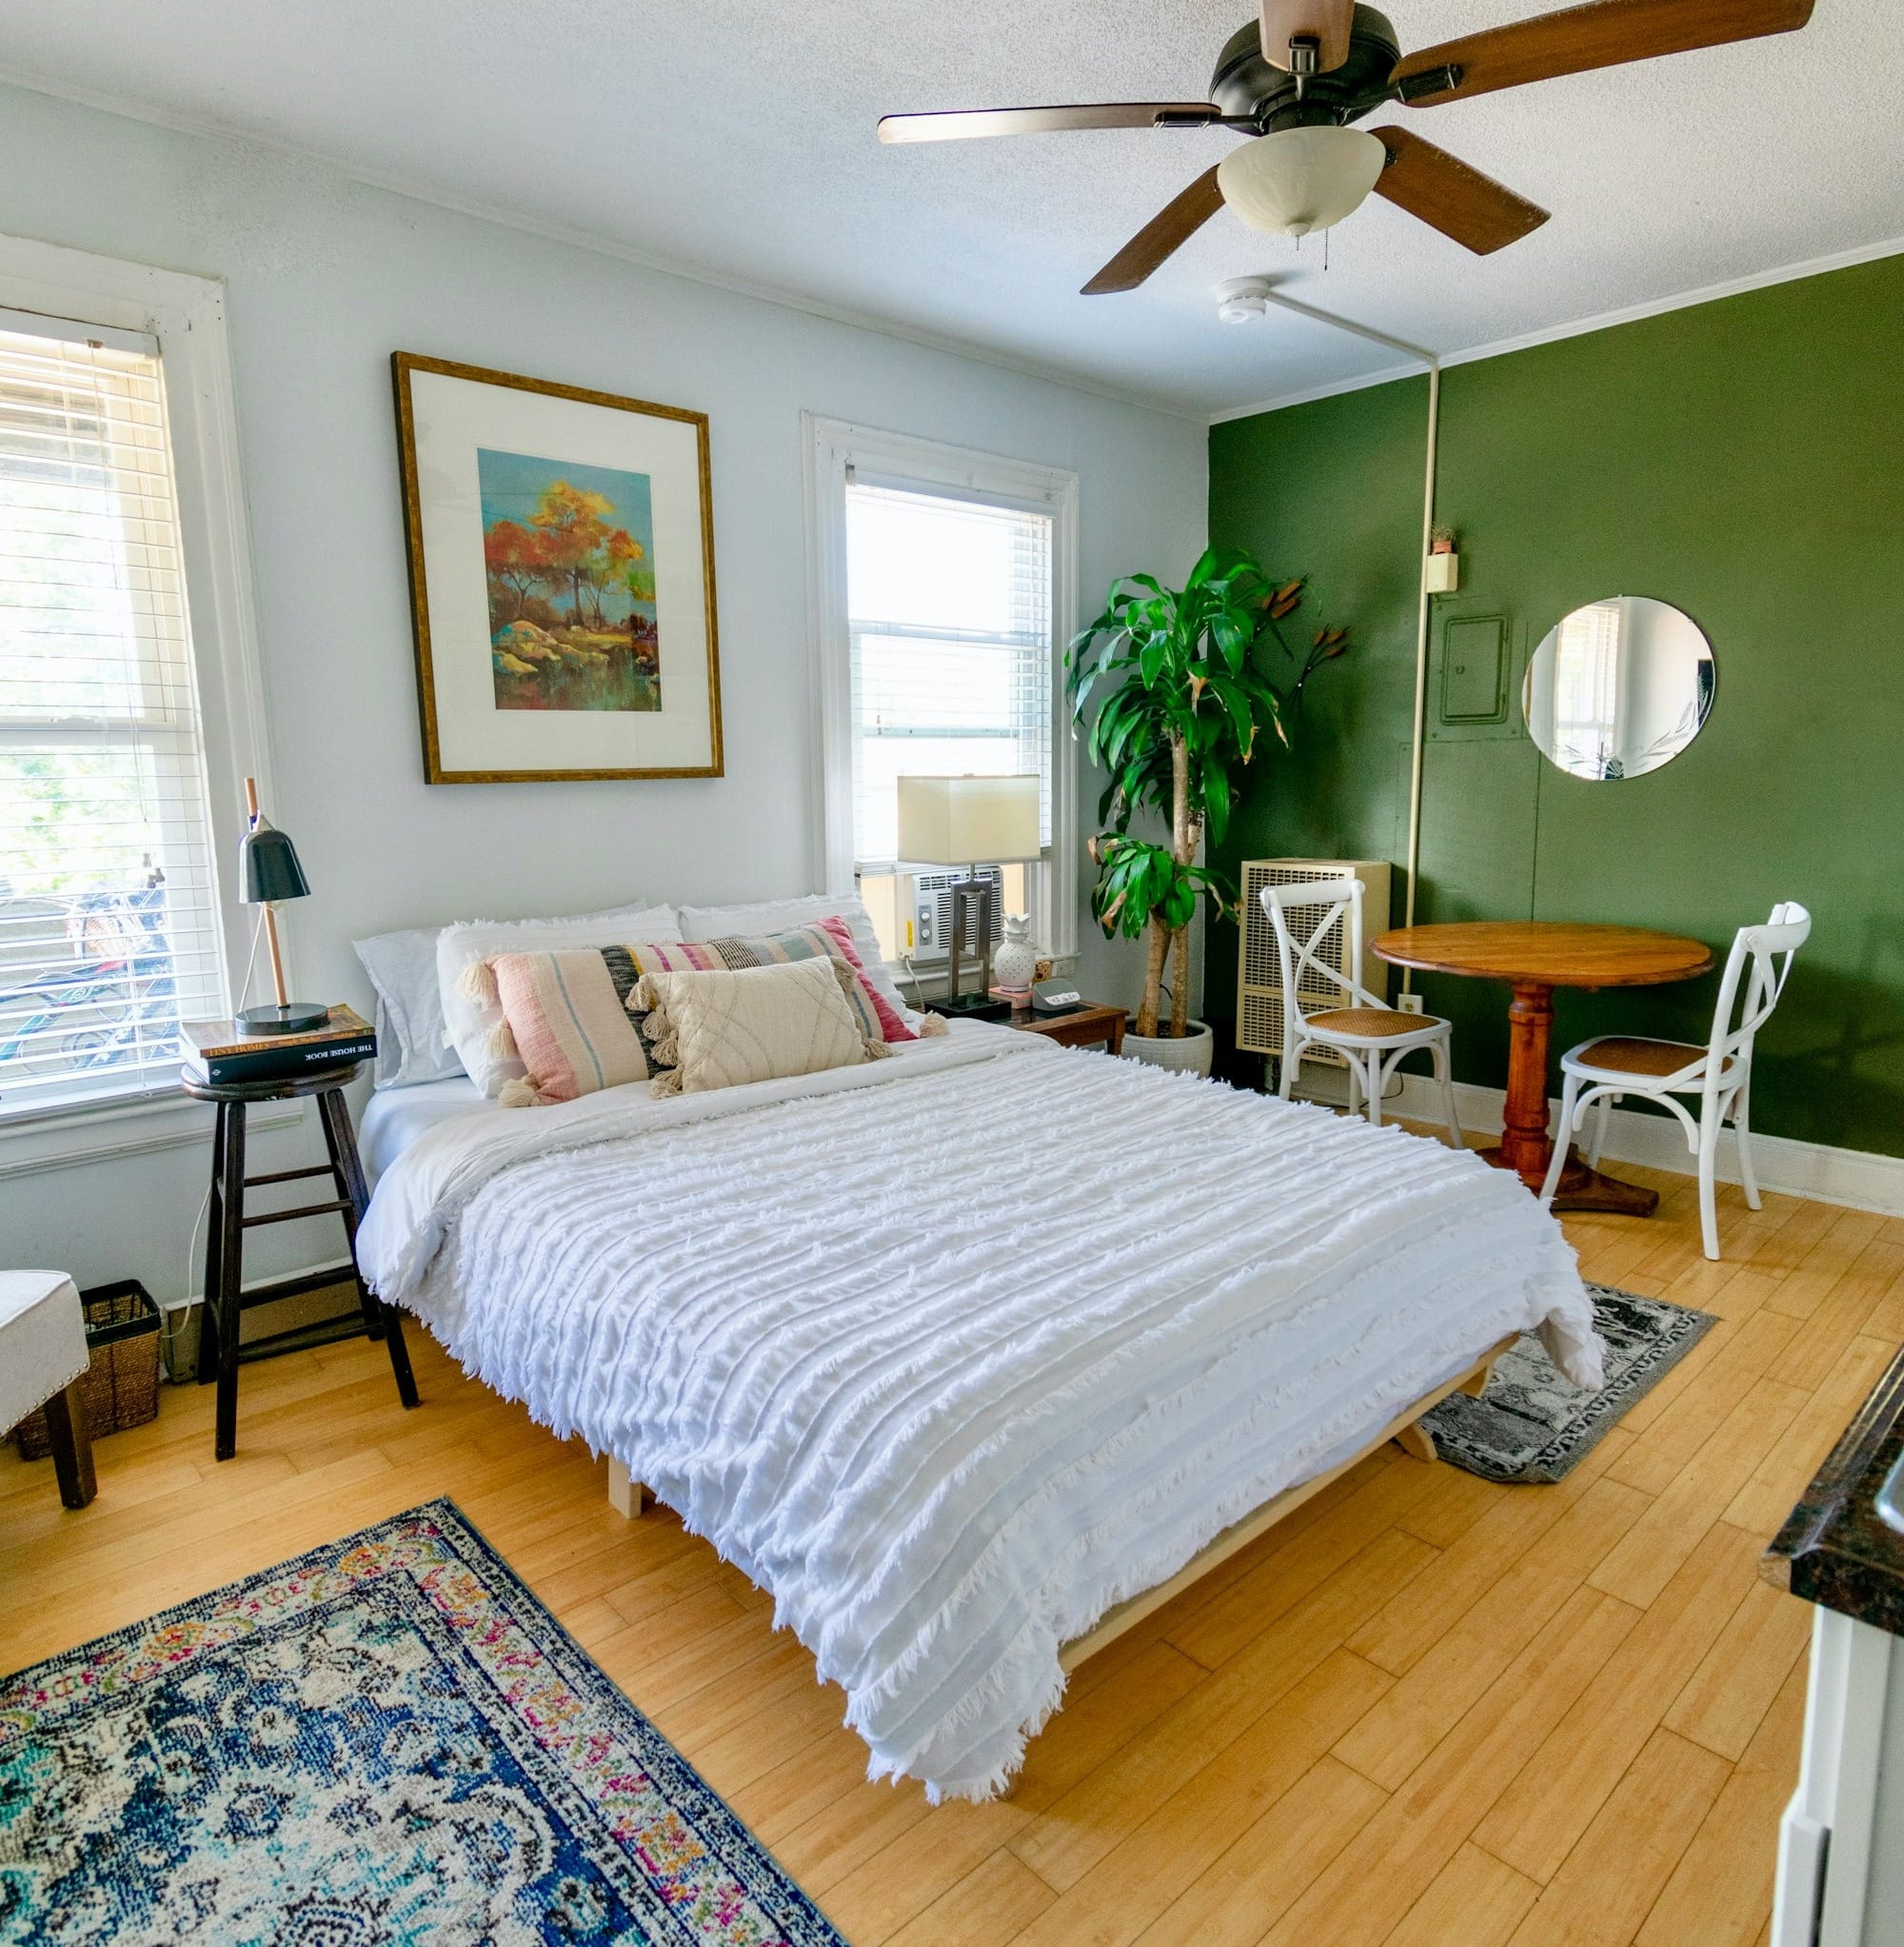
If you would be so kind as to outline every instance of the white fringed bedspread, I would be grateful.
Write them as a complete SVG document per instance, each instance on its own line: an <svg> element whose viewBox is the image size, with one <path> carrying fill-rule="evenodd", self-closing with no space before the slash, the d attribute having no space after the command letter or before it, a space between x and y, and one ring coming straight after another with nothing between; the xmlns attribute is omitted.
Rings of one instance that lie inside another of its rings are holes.
<svg viewBox="0 0 1904 1947"><path fill-rule="evenodd" d="M1164 1580L1226 1526L1281 1490L1324 1470L1508 1334L1537 1326L1561 1370L1585 1386L1601 1380L1591 1307L1558 1227L1516 1179L1433 1141L996 1030L922 1045L904 1058L816 1078L657 1103L629 1088L513 1116L473 1117L425 1136L381 1182L360 1241L371 1282L417 1311L467 1368L554 1429L612 1454L777 1599L777 1614L844 1690L875 1775L917 1775L932 1796L986 1797L1003 1787L1064 1688L1058 1652L1117 1602Z"/></svg>

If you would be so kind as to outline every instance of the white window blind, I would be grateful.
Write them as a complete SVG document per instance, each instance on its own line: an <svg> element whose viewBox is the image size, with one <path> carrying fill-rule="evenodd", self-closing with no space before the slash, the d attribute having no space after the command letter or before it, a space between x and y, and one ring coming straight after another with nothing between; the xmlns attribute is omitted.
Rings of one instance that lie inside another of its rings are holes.
<svg viewBox="0 0 1904 1947"><path fill-rule="evenodd" d="M1040 775L1042 839L1047 848L1051 838L1052 586L1053 518L1047 513L851 479L846 487L847 600L850 656L855 864L863 874L890 873L897 861L897 779L902 775Z"/></svg>
<svg viewBox="0 0 1904 1947"><path fill-rule="evenodd" d="M186 604L177 506L157 344L132 333L0 312L0 1121L43 1108L176 1084L179 1019L220 1016L228 1004L208 828L206 765Z"/></svg>

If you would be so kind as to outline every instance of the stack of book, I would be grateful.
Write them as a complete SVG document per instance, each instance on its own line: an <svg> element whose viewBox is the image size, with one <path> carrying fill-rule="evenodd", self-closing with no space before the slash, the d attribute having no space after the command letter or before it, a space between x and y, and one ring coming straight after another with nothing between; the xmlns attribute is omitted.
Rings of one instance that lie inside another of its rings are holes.
<svg viewBox="0 0 1904 1947"><path fill-rule="evenodd" d="M375 1031L350 1006L332 1006L327 1024L320 1028L297 1034L257 1036L242 1033L230 1020L181 1023L186 1079L210 1086L286 1081L308 1072L349 1065L375 1056Z"/></svg>

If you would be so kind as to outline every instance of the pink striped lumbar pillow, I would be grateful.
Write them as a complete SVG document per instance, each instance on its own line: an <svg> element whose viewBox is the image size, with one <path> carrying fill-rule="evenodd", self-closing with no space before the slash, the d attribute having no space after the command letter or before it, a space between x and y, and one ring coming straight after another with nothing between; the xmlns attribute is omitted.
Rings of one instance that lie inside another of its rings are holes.
<svg viewBox="0 0 1904 1947"><path fill-rule="evenodd" d="M641 1033L641 1023L626 1004L645 970L640 957L650 949L629 946L503 954L488 962L506 1020L492 1037L492 1055L522 1062L527 1076L506 1083L498 1098L505 1106L525 1106L574 1100L588 1093L647 1078L655 1071Z"/></svg>
<svg viewBox="0 0 1904 1947"><path fill-rule="evenodd" d="M807 925L770 935L723 937L696 943L657 943L642 948L644 970L676 971L744 968L827 957L843 962L853 976L844 990L849 1003L862 1020L867 1036L886 1042L908 1042L920 1039L866 978L864 965L845 918L826 917Z"/></svg>
<svg viewBox="0 0 1904 1947"><path fill-rule="evenodd" d="M865 965L853 938L849 923L844 916L823 917L815 924L834 944L838 955L845 960L859 975L861 987L880 1024L881 1038L889 1043L918 1040L921 1036L908 1026L867 976ZM928 1016L928 1021L941 1018Z"/></svg>

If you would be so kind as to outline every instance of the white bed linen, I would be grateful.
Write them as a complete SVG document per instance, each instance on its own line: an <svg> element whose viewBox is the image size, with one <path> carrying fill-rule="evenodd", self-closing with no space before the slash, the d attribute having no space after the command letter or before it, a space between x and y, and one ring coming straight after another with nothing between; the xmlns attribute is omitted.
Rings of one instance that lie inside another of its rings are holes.
<svg viewBox="0 0 1904 1947"><path fill-rule="evenodd" d="M1512 1175L1407 1134L995 1030L920 1044L903 1060L662 1103L624 1088L550 1109L445 1123L417 1140L384 1178L359 1241L372 1283L415 1309L467 1367L556 1430L612 1453L776 1599L777 1614L843 1686L876 1775L920 1776L931 1796L986 1797L1003 1786L1064 1687L1058 1651L1118 1601L1165 1579L1235 1519L1361 1446L1386 1421L1510 1333L1535 1326L1577 1383L1600 1381L1591 1308L1558 1227Z"/></svg>
<svg viewBox="0 0 1904 1947"><path fill-rule="evenodd" d="M360 1155L370 1182L374 1184L404 1151L429 1130L457 1116L471 1113L493 1115L506 1113L497 1102L484 1096L467 1075L460 1074L430 1083L380 1088L373 1093L362 1115L357 1131Z"/></svg>

